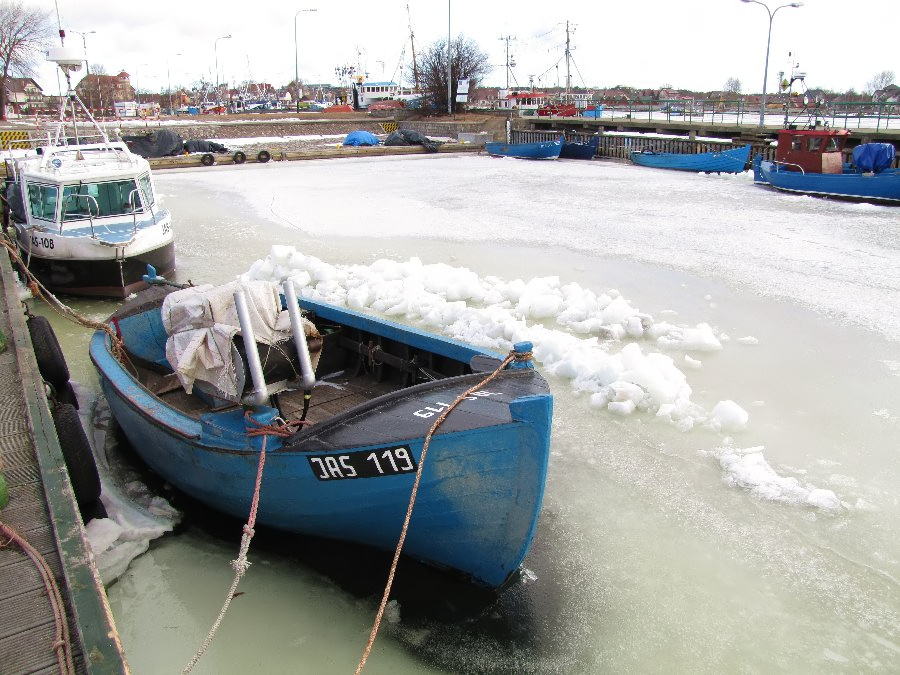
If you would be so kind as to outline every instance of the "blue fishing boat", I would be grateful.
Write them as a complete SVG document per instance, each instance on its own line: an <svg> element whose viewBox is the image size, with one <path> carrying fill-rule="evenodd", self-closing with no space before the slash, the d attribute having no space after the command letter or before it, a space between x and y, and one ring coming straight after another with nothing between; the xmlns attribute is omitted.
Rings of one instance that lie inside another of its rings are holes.
<svg viewBox="0 0 900 675"><path fill-rule="evenodd" d="M512 157L526 159L557 159L560 155L564 142L564 137L560 136L557 140L515 144L501 143L485 143L485 150L493 156Z"/></svg>
<svg viewBox="0 0 900 675"><path fill-rule="evenodd" d="M852 150L852 162L843 162L843 151L850 132L842 129L813 128L809 129L784 129L779 132L775 161L763 160L759 154L753 159L754 183L784 191L858 201L900 203L900 171L892 167L896 154L894 146L887 143L863 143Z"/></svg>
<svg viewBox="0 0 900 675"><path fill-rule="evenodd" d="M708 173L739 173L744 171L748 164L751 146L746 145L726 150L697 153L667 153L648 150L630 152L630 159L636 164L648 167Z"/></svg>
<svg viewBox="0 0 900 675"><path fill-rule="evenodd" d="M564 143L560 153L560 158L575 159L592 159L596 154L599 143L599 136L592 136L586 140L582 138L575 138L567 139Z"/></svg>
<svg viewBox="0 0 900 675"><path fill-rule="evenodd" d="M421 474L402 553L427 564L459 574L479 586L497 590L515 577L533 538L542 503L549 452L553 400L545 380L533 367L529 343L519 343L506 358L447 338L332 305L298 298L292 283L236 282L223 287L204 286L174 289L155 284L128 300L92 338L90 353L112 413L134 449L149 467L177 489L225 514L245 519L250 511L263 449L266 453L258 489L257 523L278 530L356 543L391 551L397 546L416 478Z"/></svg>

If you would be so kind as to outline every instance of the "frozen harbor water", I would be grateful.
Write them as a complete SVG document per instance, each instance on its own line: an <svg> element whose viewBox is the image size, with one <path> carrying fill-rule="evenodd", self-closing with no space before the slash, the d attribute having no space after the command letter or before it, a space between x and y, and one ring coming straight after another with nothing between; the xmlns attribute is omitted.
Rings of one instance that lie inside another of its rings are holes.
<svg viewBox="0 0 900 675"><path fill-rule="evenodd" d="M307 275L310 293L500 349L512 338L530 335L557 399L546 504L528 566L530 579L465 621L396 604L367 666L367 672L887 672L900 660L900 433L900 209L777 194L753 185L751 177L670 173L604 161L523 162L474 155L258 164L156 174L157 185L175 215L180 280L224 282L243 272L259 276ZM348 672L356 668L374 614L375 598L347 591L323 570L261 547L215 642L196 672ZM239 541L192 528L156 541L108 591L131 665L138 672L170 672L185 665L216 618ZM85 336L70 330L62 339L75 375L92 382ZM81 307L101 318L108 306L88 301Z"/></svg>

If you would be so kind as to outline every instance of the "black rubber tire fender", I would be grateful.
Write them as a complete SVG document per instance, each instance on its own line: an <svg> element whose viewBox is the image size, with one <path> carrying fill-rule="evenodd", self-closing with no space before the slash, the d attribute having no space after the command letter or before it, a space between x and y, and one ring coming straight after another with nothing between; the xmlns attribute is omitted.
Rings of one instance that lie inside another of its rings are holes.
<svg viewBox="0 0 900 675"><path fill-rule="evenodd" d="M201 157L201 163L205 166L212 166L215 162L215 157L210 153L204 153Z"/></svg>
<svg viewBox="0 0 900 675"><path fill-rule="evenodd" d="M271 158L271 154L266 150L261 150L257 155L257 161L261 163L267 163Z"/></svg>
<svg viewBox="0 0 900 675"><path fill-rule="evenodd" d="M39 371L43 379L51 384L55 389L60 390L71 379L68 367L56 336L48 319L44 316L36 315L28 318L27 323Z"/></svg>
<svg viewBox="0 0 900 675"><path fill-rule="evenodd" d="M246 160L246 154L241 151L236 151L233 156L233 162L236 164L243 164Z"/></svg>
<svg viewBox="0 0 900 675"><path fill-rule="evenodd" d="M83 514L94 506L100 496L101 484L91 448L77 411L73 405L59 402L53 407L52 414L56 431L77 503Z"/></svg>

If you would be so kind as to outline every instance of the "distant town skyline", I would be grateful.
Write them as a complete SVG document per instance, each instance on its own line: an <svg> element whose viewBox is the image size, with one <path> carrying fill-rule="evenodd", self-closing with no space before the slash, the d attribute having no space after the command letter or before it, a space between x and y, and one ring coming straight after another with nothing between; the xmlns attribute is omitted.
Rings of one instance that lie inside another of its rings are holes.
<svg viewBox="0 0 900 675"><path fill-rule="evenodd" d="M418 52L449 36L465 35L487 53L493 69L481 85L513 88L566 86L566 38L570 46L569 74L572 86L602 88L623 85L641 89L657 89L664 86L700 91L723 90L729 77L740 80L742 94L760 93L763 83L769 15L761 4L736 0L645 0L639 5L578 3L556 12L545 4L524 0L512 6L466 0L385 0L376 4L355 1L316 4L315 0L288 9L281 1L261 0L247 16L221 10L222 5L205 0L188 3L159 0L151 5L114 5L98 0L25 0L26 4L47 10L55 27L58 13L68 47L85 48L89 65L102 65L108 75L125 70L138 90L159 92L204 81L235 86L247 80L283 86L294 79L295 68L303 82L339 84L335 69L351 65L376 80L410 81L412 42ZM844 0L806 0L801 7L781 7L790 3L759 0L775 11L766 90L775 92L777 73L798 62L810 88L861 92L875 75L887 70L900 74L900 55L892 39L864 36L865 49L854 47L853 19ZM35 78L47 94L57 93L66 84L53 64L41 64ZM891 0L869 0L865 5L865 21L892 20L897 11ZM75 74L73 84L85 74Z"/></svg>

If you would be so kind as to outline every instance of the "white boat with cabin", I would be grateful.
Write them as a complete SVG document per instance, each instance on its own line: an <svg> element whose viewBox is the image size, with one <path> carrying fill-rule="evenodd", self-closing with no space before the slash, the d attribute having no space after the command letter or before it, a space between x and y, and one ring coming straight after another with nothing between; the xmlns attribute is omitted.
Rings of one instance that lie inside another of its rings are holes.
<svg viewBox="0 0 900 675"><path fill-rule="evenodd" d="M30 154L6 159L5 222L14 232L22 262L45 288L53 293L124 298L147 285L143 279L149 263L161 274L171 274L175 267L174 239L170 212L160 204L147 160L129 151L125 143L110 140L72 89L70 82L68 94L62 105L55 135ZM58 63L69 81L71 71L80 66L80 55L72 49L51 49L47 59ZM76 103L80 106L99 138L99 142L83 142L76 121ZM70 104L75 139L66 138L66 108Z"/></svg>

